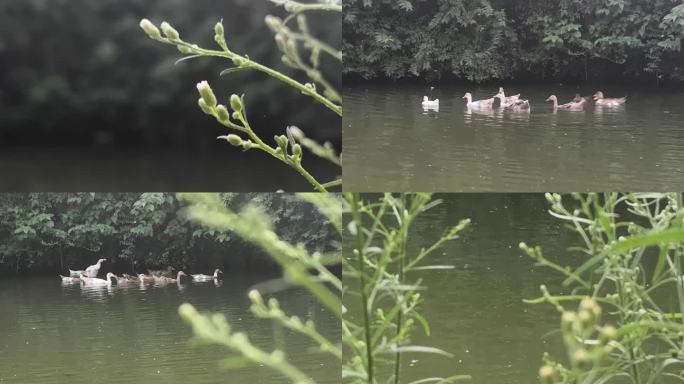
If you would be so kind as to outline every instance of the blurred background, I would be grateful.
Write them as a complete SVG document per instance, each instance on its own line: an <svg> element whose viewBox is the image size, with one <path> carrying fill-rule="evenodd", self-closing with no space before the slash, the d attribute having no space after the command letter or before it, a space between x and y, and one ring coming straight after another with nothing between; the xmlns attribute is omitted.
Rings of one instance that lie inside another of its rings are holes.
<svg viewBox="0 0 684 384"><path fill-rule="evenodd" d="M251 124L261 137L272 143L273 135L284 133L286 126L295 125L317 141L331 141L339 152L341 140L341 118L309 98L271 78L254 71L243 71L219 78L219 72L233 64L224 60L201 58L174 64L182 55L173 47L151 41L137 25L144 16L157 25L166 20L172 24L186 41L215 50L213 25L223 17L228 43L232 50L286 73L303 82L307 79L282 64L272 33L263 22L267 14L285 16L284 10L265 0L97 0L4 0L0 5L0 191L94 190L215 190L244 191L311 190L311 186L295 172L262 152L250 151L245 153L215 138L227 130L197 108L196 82L208 79L220 101L226 103L231 93L244 94ZM313 34L335 47L340 47L341 25L338 14L310 14L309 21ZM305 153L304 164L321 182L330 181L341 173L339 168ZM327 76L339 89L341 67L331 60L321 62Z"/></svg>

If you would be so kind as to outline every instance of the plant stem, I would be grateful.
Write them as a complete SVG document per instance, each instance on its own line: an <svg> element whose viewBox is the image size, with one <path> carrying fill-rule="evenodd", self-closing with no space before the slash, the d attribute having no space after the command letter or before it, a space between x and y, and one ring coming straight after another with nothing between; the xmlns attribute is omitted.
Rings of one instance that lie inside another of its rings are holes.
<svg viewBox="0 0 684 384"><path fill-rule="evenodd" d="M369 384L374 384L374 367L373 354L371 342L371 337L370 316L368 306L368 299L366 290L365 267L365 248L363 238L363 233L361 229L362 221L359 206L360 197L357 193L352 196L352 202L351 206L353 219L357 224L356 233L358 260L359 281L360 287L360 293L364 323L365 342L366 352L366 364L367 380Z"/></svg>
<svg viewBox="0 0 684 384"><path fill-rule="evenodd" d="M400 254L398 256L399 261L398 278L398 284L404 284L404 269L406 250L406 246L408 231L408 227L407 222L410 220L404 220L402 223L402 230L400 234L401 238L401 243L399 249ZM395 357L394 383L399 384L400 378L401 352L397 350ZM403 319L403 303L402 303L396 318L396 334L399 335L401 331ZM401 197L402 201L402 211L406 211L406 194L402 193ZM403 293L401 298L404 298Z"/></svg>
<svg viewBox="0 0 684 384"><path fill-rule="evenodd" d="M342 106L336 104L319 93L314 89L303 84L280 72L252 60L247 57L239 55L231 51L219 51L200 48L183 41L172 41L165 39L160 41L173 45L180 45L188 48L197 53L205 56L220 57L240 62L240 67L251 68L257 70L277 79L299 90L325 106L340 116L342 116Z"/></svg>

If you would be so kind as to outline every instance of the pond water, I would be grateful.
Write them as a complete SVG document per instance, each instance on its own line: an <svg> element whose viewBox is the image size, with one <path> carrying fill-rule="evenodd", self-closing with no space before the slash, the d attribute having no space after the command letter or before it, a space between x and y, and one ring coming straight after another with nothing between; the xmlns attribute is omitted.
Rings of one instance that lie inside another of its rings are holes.
<svg viewBox="0 0 684 384"><path fill-rule="evenodd" d="M497 92L498 85L485 87L440 85L433 90L421 85L374 84L366 86L351 86L344 89L345 116L343 122L344 172L345 190L360 191L515 191L684 190L684 89L641 88L610 85L588 85L580 88L557 85L506 86L507 94L519 93L531 102L532 113L508 113L467 110L462 97L466 91L472 92L475 99L488 98ZM590 95L601 88L607 97L629 96L626 105L618 108L589 108L581 112L559 111L555 114L551 105L543 100L555 93L561 104L570 101L576 93ZM424 95L440 99L439 111L424 111L420 103Z"/></svg>
<svg viewBox="0 0 684 384"><path fill-rule="evenodd" d="M212 282L201 284L183 284L180 288L174 284L163 287L147 287L82 289L79 285L62 285L58 278L13 278L0 280L0 383L130 383L134 382L189 383L215 383L219 382L250 383L284 383L288 381L266 368L255 366L229 372L220 368L220 361L229 355L226 350L215 346L195 346L189 341L193 333L177 314L177 307L184 302L190 302L200 310L223 313L235 329L247 332L252 342L270 351L276 344L273 334L280 334L270 321L256 320L249 311L249 301L245 294L254 284L269 279L265 277L226 274L223 286L217 287ZM339 383L340 363L317 352L311 342L299 336L283 331L286 352L294 363L322 383ZM296 288L274 293L286 311L315 321L320 331L334 341L340 338L339 321L305 292Z"/></svg>

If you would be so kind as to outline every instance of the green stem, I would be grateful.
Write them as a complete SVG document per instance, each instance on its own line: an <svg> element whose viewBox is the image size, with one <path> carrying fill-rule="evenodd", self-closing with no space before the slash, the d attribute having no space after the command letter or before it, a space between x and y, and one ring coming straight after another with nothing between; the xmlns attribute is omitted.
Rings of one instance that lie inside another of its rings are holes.
<svg viewBox="0 0 684 384"><path fill-rule="evenodd" d="M343 184L343 180L342 179L338 179L338 180L331 181L326 183L323 183L322 186L326 188L330 188L338 186L340 186Z"/></svg>
<svg viewBox="0 0 684 384"><path fill-rule="evenodd" d="M399 249L400 254L399 255L398 284L404 284L404 267L406 251L406 246L408 231L408 226L406 222L402 222L401 243ZM395 355L394 383L399 384L400 378L401 351L397 351ZM402 303L396 318L396 335L398 336L401 332L403 320L403 303ZM406 210L406 194L402 193L401 197L402 201L402 210ZM404 297L401 293L402 301Z"/></svg>
<svg viewBox="0 0 684 384"><path fill-rule="evenodd" d="M342 6L340 5L319 3L303 3L292 1L284 0L286 1L277 1L275 2L283 4L288 12L299 13L309 11L323 11L342 12Z"/></svg>
<svg viewBox="0 0 684 384"><path fill-rule="evenodd" d="M361 216L359 208L359 195L353 195L351 207L353 219L357 223L356 234L358 261L358 265L360 289L360 293L364 323L364 328L366 348L366 362L367 380L369 384L374 384L374 367L373 354L371 342L371 335L370 316L368 306L368 299L366 290L365 267L365 256L364 249L363 232L361 228L362 224Z"/></svg>
<svg viewBox="0 0 684 384"><path fill-rule="evenodd" d="M180 45L188 48L197 54L208 56L226 58L240 63L239 67L248 67L264 73L299 90L304 94L309 96L342 117L342 106L336 104L319 93L314 89L303 84L280 72L252 60L244 56L239 55L231 51L219 51L200 48L180 40L176 41L172 41L167 39L161 39L162 42L173 45Z"/></svg>

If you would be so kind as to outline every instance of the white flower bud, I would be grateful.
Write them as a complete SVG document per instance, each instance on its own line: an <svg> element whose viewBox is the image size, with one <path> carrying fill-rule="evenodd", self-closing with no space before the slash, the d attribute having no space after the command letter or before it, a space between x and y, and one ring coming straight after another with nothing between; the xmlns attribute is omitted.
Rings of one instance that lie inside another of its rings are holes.
<svg viewBox="0 0 684 384"><path fill-rule="evenodd" d="M208 107L215 108L217 104L217 100L215 95L212 90L207 81L203 81L197 84L197 88L202 98Z"/></svg>
<svg viewBox="0 0 684 384"><path fill-rule="evenodd" d="M139 24L140 26L150 38L155 39L159 39L161 38L161 34L159 29L147 19L142 19Z"/></svg>

